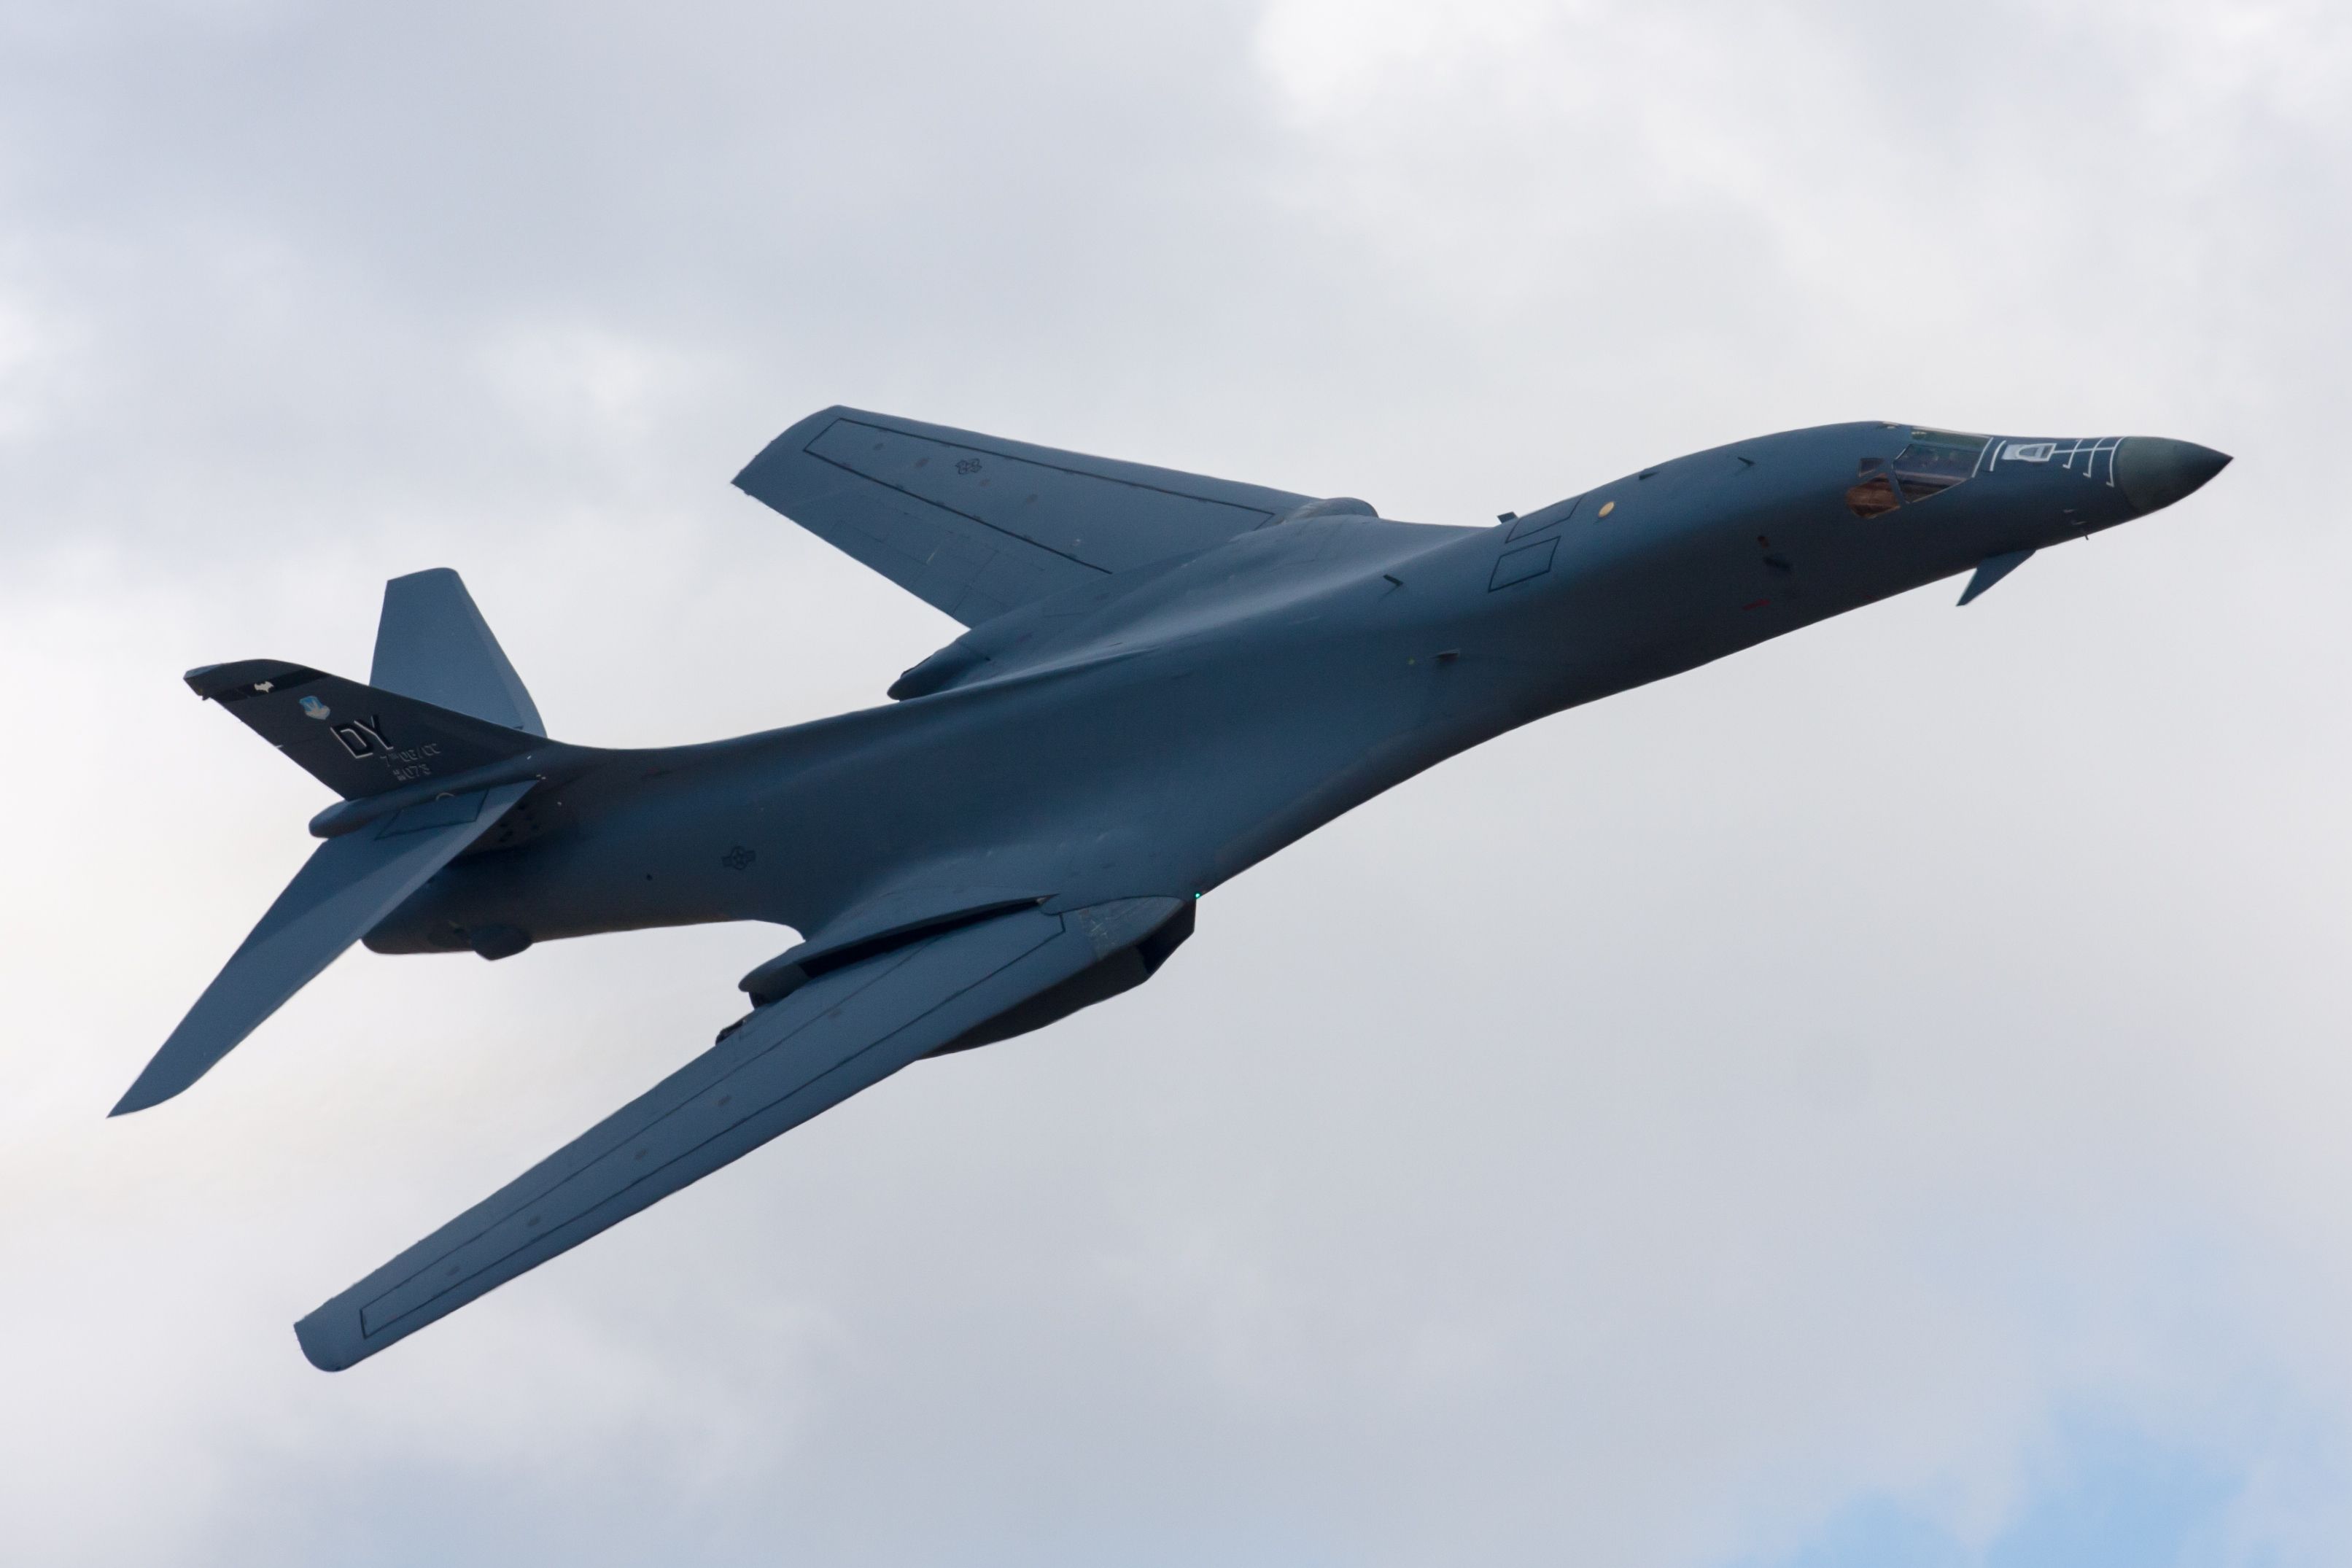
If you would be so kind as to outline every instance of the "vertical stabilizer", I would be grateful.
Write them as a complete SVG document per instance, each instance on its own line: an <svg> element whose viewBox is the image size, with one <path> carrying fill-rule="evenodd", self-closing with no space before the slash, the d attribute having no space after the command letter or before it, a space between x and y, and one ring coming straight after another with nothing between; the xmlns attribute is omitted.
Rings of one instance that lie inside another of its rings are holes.
<svg viewBox="0 0 2352 1568"><path fill-rule="evenodd" d="M533 701L456 571L439 567L393 579L386 585L369 685L535 735L547 732Z"/></svg>

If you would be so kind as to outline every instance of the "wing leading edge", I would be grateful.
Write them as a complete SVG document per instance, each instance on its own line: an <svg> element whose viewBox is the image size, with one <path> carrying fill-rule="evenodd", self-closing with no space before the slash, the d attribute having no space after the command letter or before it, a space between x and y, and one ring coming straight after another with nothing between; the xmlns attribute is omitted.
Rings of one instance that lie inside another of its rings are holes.
<svg viewBox="0 0 2352 1568"><path fill-rule="evenodd" d="M1069 452L838 406L811 416L778 437L735 478L736 486L969 626L1108 573L1209 546L1263 526L1312 500L1303 494Z"/></svg>
<svg viewBox="0 0 2352 1568"><path fill-rule="evenodd" d="M1150 897L1055 915L1028 908L931 936L825 974L752 1015L710 1049L534 1168L305 1317L296 1328L306 1356L321 1370L343 1370L702 1177L925 1056L964 1038L1144 938L1183 908L1178 900Z"/></svg>

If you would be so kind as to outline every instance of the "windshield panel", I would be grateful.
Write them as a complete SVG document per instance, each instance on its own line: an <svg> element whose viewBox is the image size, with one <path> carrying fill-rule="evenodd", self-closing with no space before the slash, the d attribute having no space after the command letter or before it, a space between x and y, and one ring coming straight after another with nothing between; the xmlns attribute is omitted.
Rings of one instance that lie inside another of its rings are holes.
<svg viewBox="0 0 2352 1568"><path fill-rule="evenodd" d="M1910 443L1894 461L1893 471L1906 501L1922 500L1972 477L1990 441L1985 437L1915 428Z"/></svg>
<svg viewBox="0 0 2352 1568"><path fill-rule="evenodd" d="M1857 482L1844 494L1847 506L1857 517L1874 518L1896 510L1901 505L1920 502L1967 480L1975 472L1990 441L1987 437L1914 427L1907 446L1890 462L1871 458L1859 459Z"/></svg>

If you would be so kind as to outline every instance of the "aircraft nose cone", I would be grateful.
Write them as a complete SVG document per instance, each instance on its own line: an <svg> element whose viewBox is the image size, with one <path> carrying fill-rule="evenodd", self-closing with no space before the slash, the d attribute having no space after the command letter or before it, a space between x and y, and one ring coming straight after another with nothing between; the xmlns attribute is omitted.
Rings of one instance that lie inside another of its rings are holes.
<svg viewBox="0 0 2352 1568"><path fill-rule="evenodd" d="M2231 456L2193 443L2160 437L2133 437L2122 440L2114 460L2114 473L2117 485L2135 510L2143 514L2167 507L2198 489L2231 461Z"/></svg>

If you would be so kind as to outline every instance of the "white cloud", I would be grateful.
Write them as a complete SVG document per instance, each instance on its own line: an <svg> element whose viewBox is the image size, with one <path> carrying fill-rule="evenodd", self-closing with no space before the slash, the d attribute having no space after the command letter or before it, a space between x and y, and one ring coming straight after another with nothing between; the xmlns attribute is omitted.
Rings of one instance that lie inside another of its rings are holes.
<svg viewBox="0 0 2352 1568"><path fill-rule="evenodd" d="M0 69L7 249L0 255L0 631L14 895L0 909L0 1256L8 1261L0 1512L47 1561L1234 1560L1734 1562L1795 1549L1861 1498L1890 1497L1974 1543L1997 1539L2084 1408L2247 1479L2229 1525L2240 1561L2340 1559L2351 1411L2340 956L2349 938L2343 543L2325 460L2343 420L2346 28L2326 7L1480 6L1070 7L431 9L394 21L326 8L115 14L102 28L25 24ZM1034 1038L916 1070L341 1378L299 1363L289 1321L693 1051L782 932L718 929L546 945L516 961L346 959L182 1102L117 1124L99 1116L301 856L310 784L175 683L190 665L257 654L361 668L383 576L460 566L560 735L614 744L702 739L865 704L953 628L726 486L776 428L836 398L1468 521L1739 433L1879 413L2012 430L2151 429L2215 441L2242 460L2191 506L2035 563L1965 614L1925 594L1508 737L1354 814L1204 902L1200 936L1150 987Z"/></svg>

